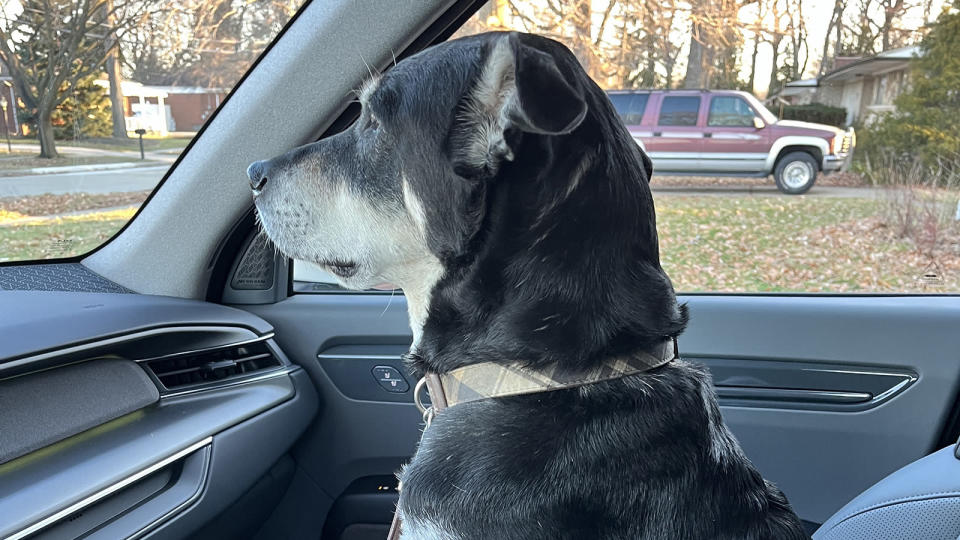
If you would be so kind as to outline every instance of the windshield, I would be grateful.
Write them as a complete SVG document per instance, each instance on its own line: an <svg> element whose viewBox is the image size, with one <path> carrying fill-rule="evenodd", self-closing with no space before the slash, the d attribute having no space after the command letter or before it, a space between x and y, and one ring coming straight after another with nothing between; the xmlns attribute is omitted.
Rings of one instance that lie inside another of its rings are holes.
<svg viewBox="0 0 960 540"><path fill-rule="evenodd" d="M767 124L775 123L779 118L766 107L761 101L751 94L744 94L745 97L750 104L760 116Z"/></svg>
<svg viewBox="0 0 960 540"><path fill-rule="evenodd" d="M18 0L0 0L0 262L71 257L86 253L109 239L130 220L176 159L222 103L238 81L300 7L304 0L179 0L90 2ZM76 35L85 36L77 41L64 38Z"/></svg>

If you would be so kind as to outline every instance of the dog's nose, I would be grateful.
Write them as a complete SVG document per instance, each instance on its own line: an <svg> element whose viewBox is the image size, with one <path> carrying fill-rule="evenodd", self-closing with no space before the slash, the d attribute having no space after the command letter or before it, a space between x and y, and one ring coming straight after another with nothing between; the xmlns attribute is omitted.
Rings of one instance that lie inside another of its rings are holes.
<svg viewBox="0 0 960 540"><path fill-rule="evenodd" d="M265 161L257 161L248 166L247 172L252 190L257 194L264 187L268 180L266 173Z"/></svg>

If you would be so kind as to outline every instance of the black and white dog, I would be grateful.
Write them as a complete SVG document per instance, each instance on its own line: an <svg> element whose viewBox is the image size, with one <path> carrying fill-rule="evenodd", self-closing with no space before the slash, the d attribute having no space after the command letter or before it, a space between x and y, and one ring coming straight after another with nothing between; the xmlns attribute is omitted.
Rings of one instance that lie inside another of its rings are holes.
<svg viewBox="0 0 960 540"><path fill-rule="evenodd" d="M544 37L515 33L488 33L441 44L403 61L361 89L362 112L357 122L343 133L251 165L249 172L262 226L283 254L325 265L346 288L365 289L391 283L405 290L414 338L410 369L442 374L469 364L491 362L574 373L589 371L608 358L649 350L684 331L688 318L660 264L654 208L648 183L652 164L634 142L602 90L589 78L567 47ZM722 421L709 376L702 367L678 360L647 372L567 389L464 403L440 412L426 431L415 457L401 473L402 489L403 539L791 539L807 537L783 494L756 471Z"/></svg>

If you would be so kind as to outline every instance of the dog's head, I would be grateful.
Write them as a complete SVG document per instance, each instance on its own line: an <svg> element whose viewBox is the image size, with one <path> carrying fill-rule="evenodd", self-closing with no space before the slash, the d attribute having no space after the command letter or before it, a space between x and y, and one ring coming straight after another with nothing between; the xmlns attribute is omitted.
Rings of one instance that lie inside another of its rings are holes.
<svg viewBox="0 0 960 540"><path fill-rule="evenodd" d="M267 161L256 162L248 169L262 226L283 254L326 266L346 288L364 289L392 282L406 291L417 346L432 370L484 360L522 361L530 364L563 361L575 369L607 355L644 347L682 331L687 313L677 305L671 283L660 267L653 203L649 188L650 163L623 126L603 91L592 82L566 46L528 33L490 33L440 44L408 59L367 83L360 92L361 116L348 130Z"/></svg>

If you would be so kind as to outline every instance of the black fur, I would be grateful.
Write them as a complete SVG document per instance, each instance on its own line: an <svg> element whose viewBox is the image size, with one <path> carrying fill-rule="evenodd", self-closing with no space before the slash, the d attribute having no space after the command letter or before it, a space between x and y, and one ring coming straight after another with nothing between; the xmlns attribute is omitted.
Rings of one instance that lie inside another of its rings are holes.
<svg viewBox="0 0 960 540"><path fill-rule="evenodd" d="M534 368L553 364L571 372L584 372L613 356L645 351L685 330L688 317L660 263L654 206L649 186L651 163L629 135L604 92L586 74L571 52L560 43L535 35L491 33L444 43L405 60L384 74L366 100L360 120L347 131L257 166L272 178L256 201L266 229L284 252L305 253L318 263L347 257L354 244L335 225L336 243L318 232L326 219L319 209L304 225L305 198L333 193L326 184L341 183L384 216L396 216L397 227L407 227L416 213L431 260L439 260L444 275L433 287L419 340L409 357L412 370L442 372L476 362L520 363ZM566 390L466 403L439 413L402 476L401 507L405 539L686 539L789 540L807 537L783 495L757 473L723 424L708 374L699 366L677 361L651 372ZM476 95L479 82L489 80L491 58L509 58L510 71L499 81L510 98L478 110ZM378 272L367 253L358 253L358 271ZM419 202L417 212L405 207L405 184ZM482 131L483 119L497 119L503 129Z"/></svg>
<svg viewBox="0 0 960 540"><path fill-rule="evenodd" d="M561 44L538 36L521 35L516 77L521 100L530 118L564 117L558 109L577 105L569 96L578 95L587 103L587 116L570 134L553 136L517 130L508 134L515 160L503 161L493 177L428 178L414 189L427 204L428 224L442 223L442 233L431 227L433 244L448 272L434 290L423 335L411 363L417 371L443 372L468 363L489 361L537 366L556 364L580 372L611 356L650 348L667 337L680 335L687 322L686 307L677 305L671 282L660 266L654 208L648 184L651 164L630 137L603 91L588 78L572 54ZM807 537L782 493L759 476L723 426L708 375L698 366L677 362L654 372L575 389L462 404L439 414L426 433L415 458L404 470L401 509L409 522L433 524L453 538L791 539ZM427 53L435 63L467 63L468 81L476 78L496 33ZM572 194L564 198L574 168L586 154L595 156ZM573 91L549 91L543 71L556 69ZM555 66L522 61L525 47L549 57ZM458 100L467 99L471 84L458 84ZM458 149L448 148L453 163ZM524 96L525 87L540 92ZM458 127L454 117L450 139Z"/></svg>

